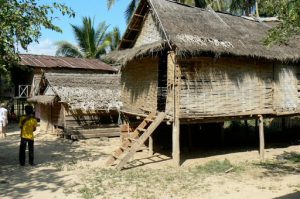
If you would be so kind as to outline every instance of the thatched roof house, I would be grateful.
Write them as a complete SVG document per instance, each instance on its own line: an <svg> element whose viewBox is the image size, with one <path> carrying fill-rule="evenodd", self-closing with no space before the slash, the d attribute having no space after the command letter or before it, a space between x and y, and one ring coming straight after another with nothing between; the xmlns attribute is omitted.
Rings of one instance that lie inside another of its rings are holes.
<svg viewBox="0 0 300 199"><path fill-rule="evenodd" d="M117 111L120 105L119 75L117 74L118 70L103 62L97 59L72 58L66 57L60 57L40 55L29 55L25 54L20 56L21 58L20 65L28 67L33 69L33 73L31 77L31 97L27 100L37 104L37 115L41 120L41 131L53 132L54 127L63 127L65 131L72 132L73 127L78 129L83 128L100 128L103 122L113 124L110 126L116 126ZM118 135L119 127L111 132ZM101 114L101 122L99 118ZM113 118L114 121L108 118ZM111 110L110 113L106 111ZM88 136L93 137L93 135Z"/></svg>
<svg viewBox="0 0 300 199"><path fill-rule="evenodd" d="M73 127L80 128L92 128L90 129L100 128L103 123L117 123L117 112L122 104L120 101L120 76L117 74L104 74L82 73L69 73L57 71L53 71L44 73L39 85L39 95L29 98L28 101L39 104L38 111L42 120L45 121L45 131L49 131L49 123L53 126L63 127L69 133L71 133ZM107 121L107 117L114 117L113 121ZM119 132L114 129L113 135ZM112 125L115 127L118 125Z"/></svg>
<svg viewBox="0 0 300 199"><path fill-rule="evenodd" d="M300 35L296 36L288 43L284 45L275 45L268 47L262 44L267 32L277 23L251 20L244 18L188 6L167 0L141 0L130 22L119 46L119 51L113 52L106 56L107 60L123 64L121 80L123 112L136 115L146 115L150 112L160 111L166 113L165 119L173 123L173 156L177 165L179 161L179 136L180 124L187 123L201 123L234 119L240 119L259 118L260 123L261 155L263 147L263 117L267 116L294 115L300 113Z"/></svg>
<svg viewBox="0 0 300 199"><path fill-rule="evenodd" d="M245 18L198 8L180 4L169 0L142 0L135 14L130 22L119 47L120 51L111 54L107 57L117 61L128 61L136 57L150 55L164 49L174 50L177 56L185 57L190 55L195 56L203 55L205 53L212 53L217 56L225 55L242 56L253 58L261 58L275 60L284 62L291 61L299 61L300 57L300 37L299 35L292 39L285 45L276 45L269 47L262 44L268 30L276 25L276 22L265 22L250 20Z"/></svg>
<svg viewBox="0 0 300 199"><path fill-rule="evenodd" d="M110 74L117 73L119 70L105 63L98 59L73 58L69 57L63 57L43 55L21 54L20 57L20 62L18 63L21 67L18 76L22 75L22 78L17 79L16 86L16 95L20 97L29 97L27 96L20 96L20 92L22 92L22 88L18 85L22 85L22 87L27 86L26 88L29 92L27 94L31 96L35 95L36 90L40 81L42 73L46 71L46 72L54 70L64 71L70 73L75 71L79 72L84 73L90 72L100 74ZM27 68L26 70L22 70L23 68Z"/></svg>

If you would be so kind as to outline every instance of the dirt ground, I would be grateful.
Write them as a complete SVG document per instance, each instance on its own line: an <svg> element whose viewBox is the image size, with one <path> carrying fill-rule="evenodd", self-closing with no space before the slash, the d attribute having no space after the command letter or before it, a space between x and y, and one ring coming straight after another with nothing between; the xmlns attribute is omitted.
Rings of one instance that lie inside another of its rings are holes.
<svg viewBox="0 0 300 199"><path fill-rule="evenodd" d="M19 130L16 125L9 125L7 131L7 137L0 140L0 198L106 198L160 198L167 199L171 198L232 199L246 198L251 199L269 199L273 198L288 199L300 199L300 145L292 145L282 148L266 148L266 161L263 163L259 161L258 151L254 149L249 150L245 149L226 151L219 150L213 151L196 151L192 153L182 152L182 166L178 168L173 167L170 153L156 153L149 159L146 150L137 153L128 168L119 172L104 166L105 158L119 145L119 138L107 138L83 140L74 142L51 135L42 134L37 131L35 142L35 160L36 166L32 167L27 164L24 168L18 165Z"/></svg>

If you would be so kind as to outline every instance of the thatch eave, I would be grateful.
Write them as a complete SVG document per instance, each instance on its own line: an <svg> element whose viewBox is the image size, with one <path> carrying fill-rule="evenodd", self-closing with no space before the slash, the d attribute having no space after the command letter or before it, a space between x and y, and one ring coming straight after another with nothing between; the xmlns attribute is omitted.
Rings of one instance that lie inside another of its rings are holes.
<svg viewBox="0 0 300 199"><path fill-rule="evenodd" d="M258 59L262 59L275 62L284 63L299 63L300 59L300 57L294 56L288 56L284 57L272 56L260 55L256 53L245 53L230 51L213 50L205 49L206 50L198 49L200 50L183 49L177 48L176 53L177 56L181 58L194 57L198 57L209 54L215 57L227 56L244 57Z"/></svg>
<svg viewBox="0 0 300 199"><path fill-rule="evenodd" d="M57 96L40 95L39 95L38 96L34 96L30 98L27 99L27 101L33 103L37 103L45 105L51 105L57 100Z"/></svg>
<svg viewBox="0 0 300 199"><path fill-rule="evenodd" d="M119 50L110 52L110 53L103 57L104 59L105 60L111 63L117 64L124 65L128 62L136 58L141 58L147 56L156 56L160 52L166 49L168 49L165 43L166 42L155 42L153 43L141 46L123 50Z"/></svg>

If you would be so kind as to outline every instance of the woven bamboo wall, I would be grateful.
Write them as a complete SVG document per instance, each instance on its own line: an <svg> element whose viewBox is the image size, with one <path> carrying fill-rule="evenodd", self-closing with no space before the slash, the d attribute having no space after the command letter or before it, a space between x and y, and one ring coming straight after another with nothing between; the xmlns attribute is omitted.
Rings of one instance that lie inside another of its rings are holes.
<svg viewBox="0 0 300 199"><path fill-rule="evenodd" d="M45 105L41 104L39 105L40 107L40 131L43 132L48 133L52 133L54 128L51 120L51 106L49 105Z"/></svg>
<svg viewBox="0 0 300 199"><path fill-rule="evenodd" d="M64 125L64 108L62 104L60 103L54 103L51 108L52 109L51 116L52 124L58 126L63 127Z"/></svg>
<svg viewBox="0 0 300 199"><path fill-rule="evenodd" d="M143 28L142 29L134 45L134 47L138 47L143 45L148 44L159 41L163 40L162 39L155 23L151 14L149 13L146 18L144 22Z"/></svg>
<svg viewBox="0 0 300 199"><path fill-rule="evenodd" d="M180 98L180 118L186 118L209 117L220 117L244 115L259 114L271 114L273 111L273 94L272 90L273 80L273 65L270 63L261 63L257 64L250 60L249 61L225 58L221 58L216 61L210 58L200 58L187 61L181 61L180 63L182 72Z"/></svg>
<svg viewBox="0 0 300 199"><path fill-rule="evenodd" d="M157 98L158 76L158 57L152 57L150 58L144 58L141 60L134 60L128 63L122 70L121 82L122 88L122 95L121 93L122 98L123 106L122 110L125 111L137 113L143 113L143 111L141 110L150 111L156 110L157 106Z"/></svg>
<svg viewBox="0 0 300 199"><path fill-rule="evenodd" d="M299 71L296 67L284 65L275 65L274 68L274 110L278 113L293 113L298 111L299 112L300 111L299 107L300 99L299 101L299 96L300 88L298 91L298 85L300 82ZM298 77L297 74L297 69L298 71Z"/></svg>

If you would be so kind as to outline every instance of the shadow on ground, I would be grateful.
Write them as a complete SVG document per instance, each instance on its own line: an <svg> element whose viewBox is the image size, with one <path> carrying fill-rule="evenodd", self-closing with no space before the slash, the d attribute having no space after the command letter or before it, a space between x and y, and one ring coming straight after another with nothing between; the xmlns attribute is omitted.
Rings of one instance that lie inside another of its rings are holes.
<svg viewBox="0 0 300 199"><path fill-rule="evenodd" d="M294 193L285 195L280 197L274 198L275 199L299 199L300 197L300 192L296 192Z"/></svg>
<svg viewBox="0 0 300 199"><path fill-rule="evenodd" d="M264 176L269 177L275 176L290 175L300 175L300 153L296 152L284 152L283 154L276 156L276 159L272 161L268 161L260 163L257 163L257 166L259 166L265 169L264 173L263 171Z"/></svg>
<svg viewBox="0 0 300 199"><path fill-rule="evenodd" d="M60 138L53 137L49 139L43 139L41 135L37 135L35 142L35 160L36 166L33 167L28 165L28 154L26 151L26 165L23 167L19 166L18 158L19 144L19 136L16 131L10 132L8 128L7 137L0 140L0 198L6 197L11 198L21 198L28 197L28 194L32 191L44 191L46 190L51 193L68 186L70 186L64 177L63 173L60 173L63 165L71 166L76 164L79 161L85 161L98 159L106 155L92 148L84 147L80 147L79 143ZM93 144L99 144L98 142Z"/></svg>

